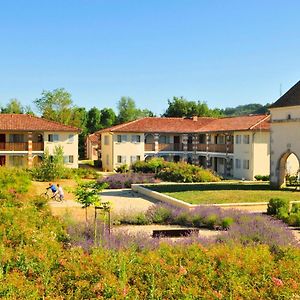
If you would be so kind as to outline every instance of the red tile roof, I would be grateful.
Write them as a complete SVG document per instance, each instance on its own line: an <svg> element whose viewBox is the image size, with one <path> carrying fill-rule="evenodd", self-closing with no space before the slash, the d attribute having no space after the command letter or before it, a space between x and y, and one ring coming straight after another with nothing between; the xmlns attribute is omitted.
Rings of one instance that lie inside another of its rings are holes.
<svg viewBox="0 0 300 300"><path fill-rule="evenodd" d="M269 124L270 116L268 115L251 115L247 116L232 117L216 119L212 122L205 126L201 128L201 132L210 132L233 131L256 130L269 130L270 126Z"/></svg>
<svg viewBox="0 0 300 300"><path fill-rule="evenodd" d="M191 119L179 118L167 118L149 117L145 118L126 123L118 125L108 128L99 131L99 133L104 132L162 132L177 133L181 133L198 132L199 128L213 121L213 118L198 118L197 122Z"/></svg>
<svg viewBox="0 0 300 300"><path fill-rule="evenodd" d="M110 132L137 132L152 133L156 132L173 133L186 133L207 132L211 132L251 130L269 130L269 122L270 116L264 115L252 115L250 116L244 116L227 118L223 118L215 119L217 118L198 117L197 120L181 118L156 118L149 117L118 125L98 131L97 133Z"/></svg>
<svg viewBox="0 0 300 300"><path fill-rule="evenodd" d="M26 114L0 114L0 130L3 131L57 131L76 132L80 132L80 129L72 126L66 125L60 123L37 117Z"/></svg>
<svg viewBox="0 0 300 300"><path fill-rule="evenodd" d="M98 144L99 140L99 135L98 135L95 133L88 135L88 139L92 142L90 143L97 144Z"/></svg>

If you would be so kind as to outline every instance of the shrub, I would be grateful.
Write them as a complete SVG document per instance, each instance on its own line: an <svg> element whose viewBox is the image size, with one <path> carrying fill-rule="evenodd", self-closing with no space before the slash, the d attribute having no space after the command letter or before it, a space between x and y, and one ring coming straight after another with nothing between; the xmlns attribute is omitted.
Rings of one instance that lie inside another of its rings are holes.
<svg viewBox="0 0 300 300"><path fill-rule="evenodd" d="M289 209L289 204L290 206L289 200L285 199L275 198L271 198L268 204L267 210L267 214L276 216L278 213L280 208L280 213L282 214L286 212L288 215Z"/></svg>
<svg viewBox="0 0 300 300"><path fill-rule="evenodd" d="M270 177L269 175L255 175L254 178L258 181L269 181Z"/></svg>
<svg viewBox="0 0 300 300"><path fill-rule="evenodd" d="M104 178L100 180L100 182L107 183L109 189L115 189L130 188L131 184L146 183L154 183L159 181L154 178L153 174L147 174L131 173L121 174L117 174L111 175Z"/></svg>
<svg viewBox="0 0 300 300"><path fill-rule="evenodd" d="M124 164L122 165L118 167L117 167L115 171L118 173L127 173L129 170L129 168L127 164Z"/></svg>
<svg viewBox="0 0 300 300"><path fill-rule="evenodd" d="M221 220L221 225L223 229L229 229L230 227L234 222L233 218L229 217L226 217Z"/></svg>
<svg viewBox="0 0 300 300"><path fill-rule="evenodd" d="M185 163L168 163L165 168L158 172L156 176L164 181L179 182L216 182L221 180L217 175L215 175L209 170L193 165Z"/></svg>
<svg viewBox="0 0 300 300"><path fill-rule="evenodd" d="M147 218L153 223L158 224L167 224L170 222L172 214L170 209L167 207L159 205L160 206L154 206L149 208L146 214Z"/></svg>
<svg viewBox="0 0 300 300"><path fill-rule="evenodd" d="M150 173L156 173L163 169L167 164L167 162L162 158L157 158L151 158L150 160L144 161L138 161L134 163L131 167L133 171L133 172Z"/></svg>
<svg viewBox="0 0 300 300"><path fill-rule="evenodd" d="M296 213L291 213L283 220L290 226L298 226L296 227L300 226L300 212L294 212Z"/></svg>
<svg viewBox="0 0 300 300"><path fill-rule="evenodd" d="M300 203L294 203L292 204L291 213L300 213Z"/></svg>

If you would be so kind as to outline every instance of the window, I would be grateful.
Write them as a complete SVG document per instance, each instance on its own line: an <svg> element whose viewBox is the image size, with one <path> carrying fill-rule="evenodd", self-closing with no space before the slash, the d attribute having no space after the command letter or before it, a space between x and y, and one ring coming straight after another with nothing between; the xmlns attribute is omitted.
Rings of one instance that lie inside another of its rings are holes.
<svg viewBox="0 0 300 300"><path fill-rule="evenodd" d="M159 143L162 144L169 144L170 142L170 137L169 136L165 136L163 135L159 137Z"/></svg>
<svg viewBox="0 0 300 300"><path fill-rule="evenodd" d="M109 136L105 135L107 136L104 136L104 143L105 145L109 145Z"/></svg>
<svg viewBox="0 0 300 300"><path fill-rule="evenodd" d="M107 154L106 157L106 164L109 165L109 154Z"/></svg>
<svg viewBox="0 0 300 300"><path fill-rule="evenodd" d="M9 156L9 162L11 166L19 167L23 166L23 163L24 161L22 156Z"/></svg>
<svg viewBox="0 0 300 300"><path fill-rule="evenodd" d="M240 169L241 167L241 160L240 159L236 159L235 162L236 169Z"/></svg>
<svg viewBox="0 0 300 300"><path fill-rule="evenodd" d="M58 142L59 140L59 135L57 134L48 134L48 141L51 142Z"/></svg>
<svg viewBox="0 0 300 300"><path fill-rule="evenodd" d="M221 144L225 144L225 136L221 135L220 137L219 135L219 139L218 143Z"/></svg>
<svg viewBox="0 0 300 300"><path fill-rule="evenodd" d="M243 168L245 169L249 169L249 160L243 160Z"/></svg>
<svg viewBox="0 0 300 300"><path fill-rule="evenodd" d="M10 134L9 137L9 141L13 143L20 143L24 142L24 135L22 134Z"/></svg>
<svg viewBox="0 0 300 300"><path fill-rule="evenodd" d="M201 144L205 144L206 142L206 138L205 134L200 134L199 137L199 143Z"/></svg>
<svg viewBox="0 0 300 300"><path fill-rule="evenodd" d="M250 142L250 136L248 135L244 135L243 138L243 143L245 144L249 144Z"/></svg>
<svg viewBox="0 0 300 300"><path fill-rule="evenodd" d="M131 164L135 163L136 161L140 161L140 156L138 155L136 156L131 156Z"/></svg>
<svg viewBox="0 0 300 300"><path fill-rule="evenodd" d="M118 155L117 158L117 163L122 164L126 164L126 156L124 156Z"/></svg>
<svg viewBox="0 0 300 300"><path fill-rule="evenodd" d="M68 142L71 143L75 142L74 141L74 135L73 134L69 134L68 138Z"/></svg>
<svg viewBox="0 0 300 300"><path fill-rule="evenodd" d="M237 144L241 144L241 135L236 135L235 138L235 143Z"/></svg>
<svg viewBox="0 0 300 300"><path fill-rule="evenodd" d="M134 143L140 143L141 139L140 135L132 135L131 138L131 142Z"/></svg>
<svg viewBox="0 0 300 300"><path fill-rule="evenodd" d="M117 135L117 142L119 143L123 142L127 142L127 135Z"/></svg>
<svg viewBox="0 0 300 300"><path fill-rule="evenodd" d="M65 156L64 157L64 163L68 164L69 163L73 163L74 162L74 158L73 155L67 155Z"/></svg>

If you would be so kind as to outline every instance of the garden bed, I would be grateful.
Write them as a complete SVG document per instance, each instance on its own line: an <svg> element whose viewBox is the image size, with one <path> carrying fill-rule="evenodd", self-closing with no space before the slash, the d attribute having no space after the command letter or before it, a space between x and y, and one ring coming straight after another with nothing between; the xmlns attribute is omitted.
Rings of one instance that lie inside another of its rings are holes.
<svg viewBox="0 0 300 300"><path fill-rule="evenodd" d="M143 186L153 191L161 193L190 204L215 204L238 203L256 203L267 202L272 198L277 198L286 199L290 201L300 201L300 193L295 191L287 190L272 190L268 183L251 183L235 182L227 183L222 182L220 183L211 183L189 184L171 184L151 185Z"/></svg>

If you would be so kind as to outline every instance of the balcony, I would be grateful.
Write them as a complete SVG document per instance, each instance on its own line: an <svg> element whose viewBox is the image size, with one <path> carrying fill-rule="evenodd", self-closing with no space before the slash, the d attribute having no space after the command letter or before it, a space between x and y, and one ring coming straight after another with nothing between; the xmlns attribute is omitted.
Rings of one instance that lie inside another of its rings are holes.
<svg viewBox="0 0 300 300"><path fill-rule="evenodd" d="M3 143L4 142L0 143L0 151L28 151L28 142L7 142ZM32 145L32 151L43 151L44 149L44 143L40 142L33 142Z"/></svg>
<svg viewBox="0 0 300 300"><path fill-rule="evenodd" d="M28 143L26 142L7 142L3 143L0 143L0 151L28 151Z"/></svg>
<svg viewBox="0 0 300 300"><path fill-rule="evenodd" d="M44 149L44 143L42 142L32 142L32 151L43 151Z"/></svg>
<svg viewBox="0 0 300 300"><path fill-rule="evenodd" d="M201 151L206 152L206 149L208 145L208 152L227 153L233 153L233 144L227 144L229 145L223 144L198 144L197 147L197 151ZM228 152L226 149L228 146Z"/></svg>
<svg viewBox="0 0 300 300"><path fill-rule="evenodd" d="M182 144L180 143L172 143L168 144L159 144L158 147L158 151L182 151L183 149Z"/></svg>
<svg viewBox="0 0 300 300"><path fill-rule="evenodd" d="M144 144L144 151L155 151L155 144L154 143L152 144Z"/></svg>

